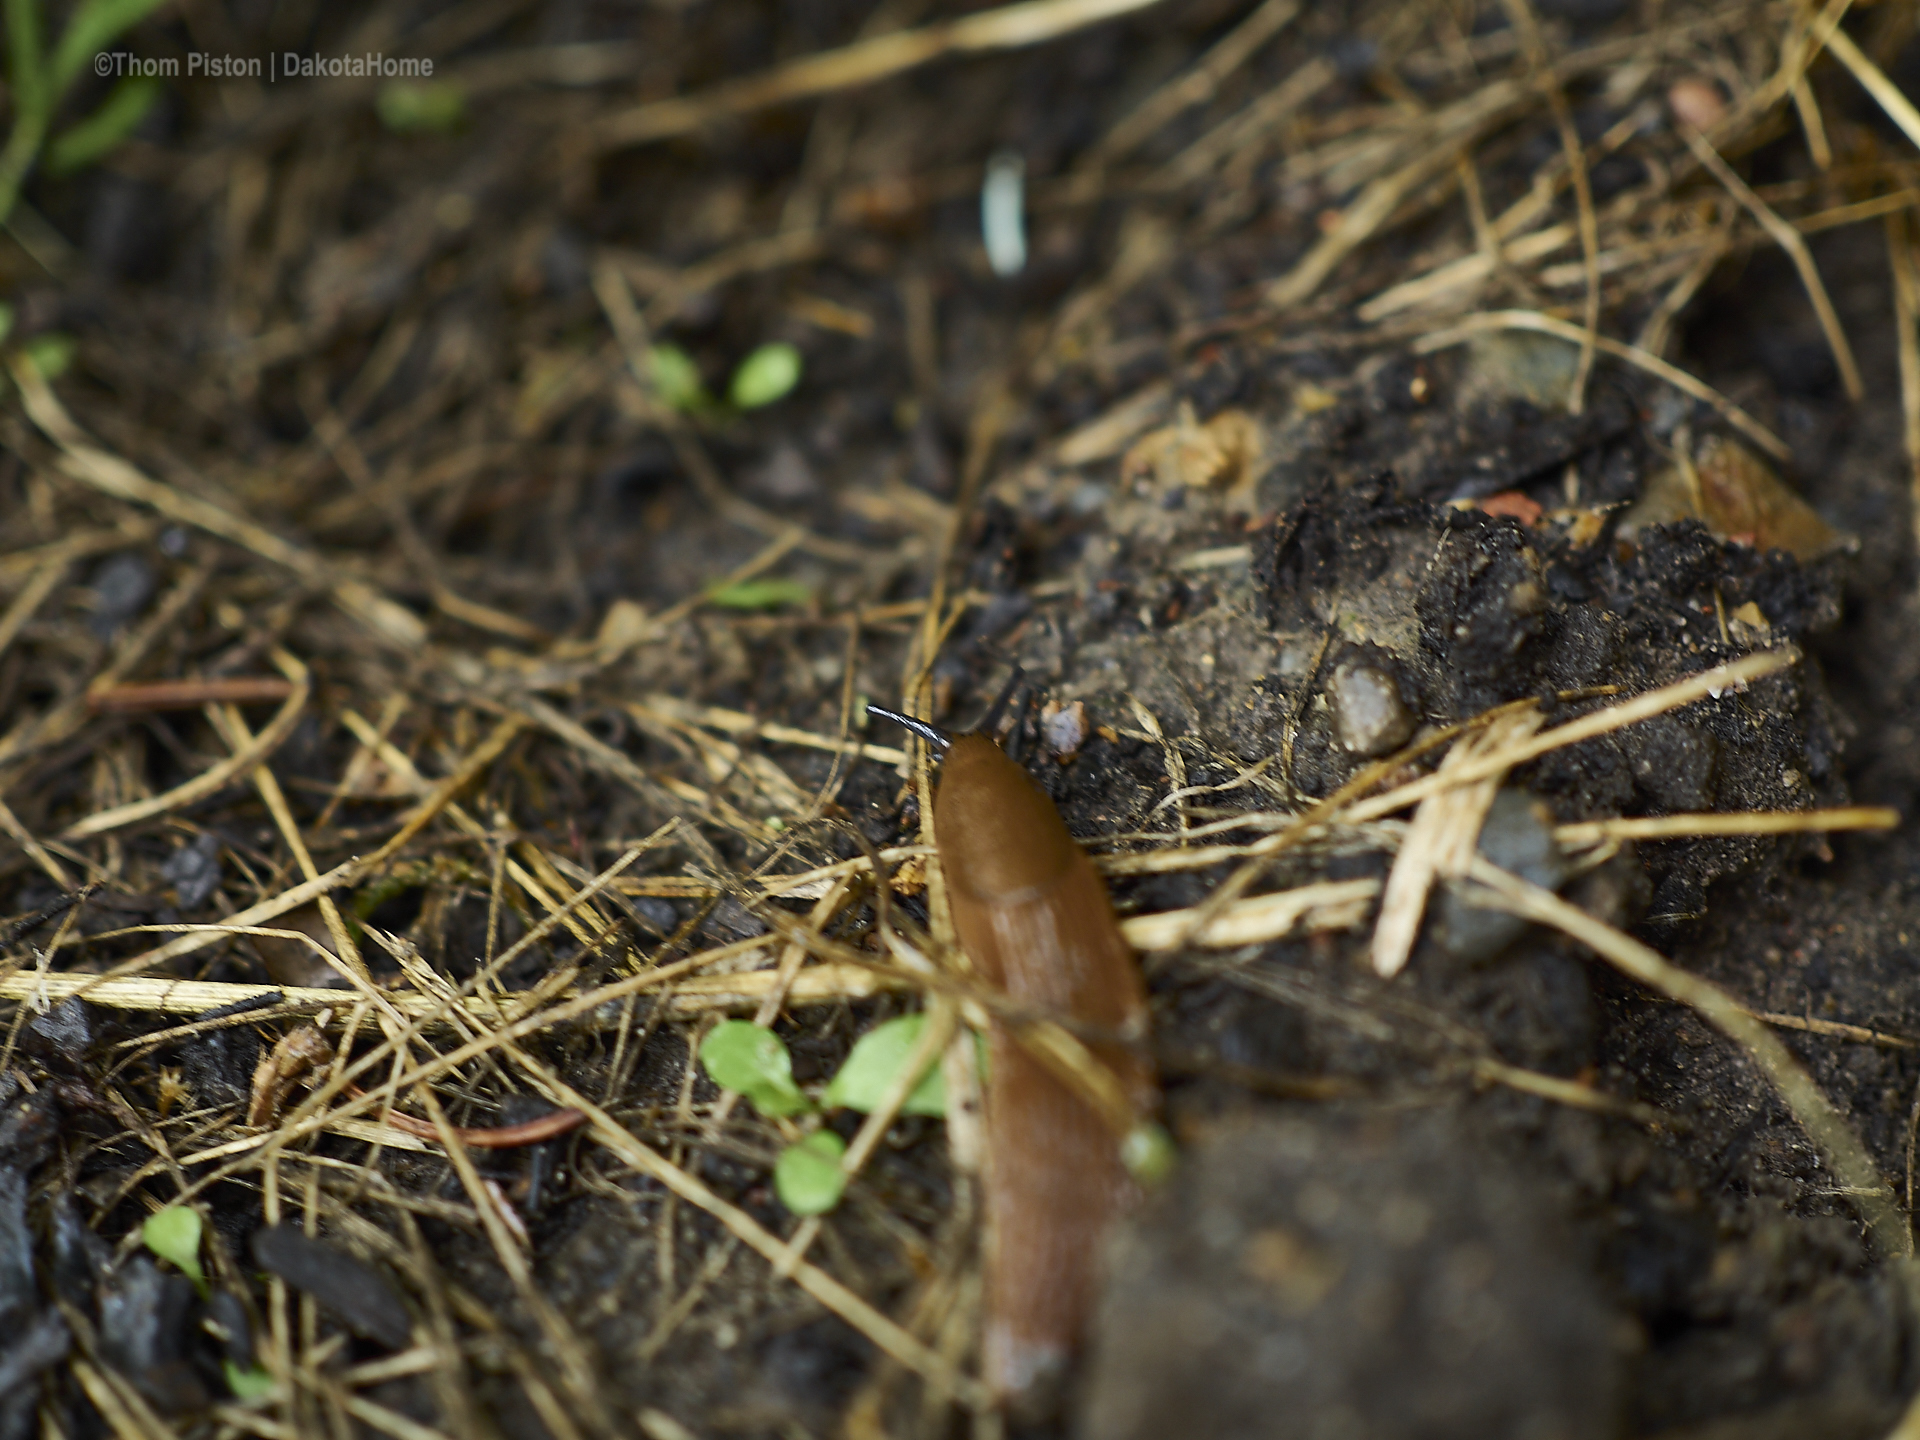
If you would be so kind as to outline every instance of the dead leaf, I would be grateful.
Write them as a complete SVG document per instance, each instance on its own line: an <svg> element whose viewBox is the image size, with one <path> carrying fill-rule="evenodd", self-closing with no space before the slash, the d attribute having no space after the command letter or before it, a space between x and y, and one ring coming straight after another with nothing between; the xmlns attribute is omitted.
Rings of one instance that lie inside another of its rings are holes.
<svg viewBox="0 0 1920 1440"><path fill-rule="evenodd" d="M1759 457L1735 441L1715 436L1700 442L1690 466L1683 464L1662 469L1649 478L1639 499L1622 519L1618 534L1631 541L1646 527L1698 518L1720 539L1766 550L1783 549L1802 561L1816 560L1853 544L1853 539L1833 529Z"/></svg>
<svg viewBox="0 0 1920 1440"><path fill-rule="evenodd" d="M312 1025L303 1025L289 1031L257 1065L252 1081L247 1124L256 1127L267 1127L276 1123L281 1110L292 1091L314 1068L333 1059L333 1048L318 1028Z"/></svg>
<svg viewBox="0 0 1920 1440"><path fill-rule="evenodd" d="M1257 422L1242 409L1224 410L1203 425L1196 421L1190 404L1182 402L1174 423L1146 434L1128 450L1120 468L1123 484L1151 474L1157 487L1168 491L1183 488L1221 492L1231 504L1249 501L1263 449L1262 433Z"/></svg>

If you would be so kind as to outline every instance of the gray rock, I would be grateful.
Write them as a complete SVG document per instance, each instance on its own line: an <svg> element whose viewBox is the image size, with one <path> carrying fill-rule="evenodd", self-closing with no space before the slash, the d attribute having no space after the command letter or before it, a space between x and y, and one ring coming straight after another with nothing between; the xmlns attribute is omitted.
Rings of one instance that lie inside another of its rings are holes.
<svg viewBox="0 0 1920 1440"><path fill-rule="evenodd" d="M1477 853L1495 865L1543 888L1556 891L1566 878L1569 868L1553 837L1554 817L1544 804L1522 789L1506 788L1497 793L1482 828ZM1437 944L1455 958L1471 961L1491 958L1521 935L1528 923L1505 911L1481 908L1468 903L1450 886L1441 891L1433 910L1430 934Z"/></svg>
<svg viewBox="0 0 1920 1440"><path fill-rule="evenodd" d="M1327 682L1327 694L1340 744L1349 753L1369 758L1385 755L1405 743L1414 730L1414 715L1405 702L1393 663L1381 657L1370 656L1341 661Z"/></svg>

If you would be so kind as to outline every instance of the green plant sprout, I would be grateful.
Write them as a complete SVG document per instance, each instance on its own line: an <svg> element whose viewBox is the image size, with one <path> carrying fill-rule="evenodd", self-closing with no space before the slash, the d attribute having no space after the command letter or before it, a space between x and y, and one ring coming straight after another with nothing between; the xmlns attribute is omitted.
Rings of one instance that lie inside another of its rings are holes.
<svg viewBox="0 0 1920 1440"><path fill-rule="evenodd" d="M924 1012L884 1021L860 1037L816 1104L793 1080L791 1058L783 1041L766 1028L740 1019L722 1022L704 1039L698 1056L709 1078L722 1088L739 1092L762 1114L777 1121L842 1108L871 1114L911 1058L926 1022ZM774 1189L784 1205L796 1215L823 1214L836 1206L847 1180L840 1164L846 1144L830 1130L817 1129L782 1150L774 1169ZM1171 1174L1177 1159L1176 1147L1162 1125L1143 1120L1122 1139L1121 1159L1128 1172L1143 1185L1155 1185ZM945 1083L939 1064L932 1060L901 1106L900 1114L944 1118L946 1110ZM988 1059L984 1039L976 1034L974 1039L982 1072Z"/></svg>
<svg viewBox="0 0 1920 1440"><path fill-rule="evenodd" d="M792 1079L791 1058L784 1043L771 1031L746 1021L728 1020L715 1027L702 1042L699 1058L709 1077L722 1088L737 1091L769 1118L785 1118L814 1111L813 1104Z"/></svg>
<svg viewBox="0 0 1920 1440"><path fill-rule="evenodd" d="M208 1283L198 1257L202 1233L202 1219L197 1211L188 1206L174 1205L156 1212L143 1223L141 1240L152 1253L168 1261L191 1279L203 1298L209 1293Z"/></svg>
<svg viewBox="0 0 1920 1440"><path fill-rule="evenodd" d="M774 610L788 605L805 606L815 598L813 588L799 581L774 577L749 580L713 587L705 592L706 602L723 608L746 611Z"/></svg>
<svg viewBox="0 0 1920 1440"><path fill-rule="evenodd" d="M468 116L465 89L451 82L396 80L383 85L376 96L375 109L385 129L397 134L449 134L460 128Z"/></svg>
<svg viewBox="0 0 1920 1440"><path fill-rule="evenodd" d="M847 1178L841 1164L846 1148L845 1142L832 1130L820 1129L784 1149L776 1161L774 1172L775 1191L788 1209L797 1215L808 1216L826 1213L837 1205L844 1191Z"/></svg>
<svg viewBox="0 0 1920 1440"><path fill-rule="evenodd" d="M729 400L735 408L742 410L759 408L773 403L790 393L797 385L801 377L803 366L801 354L795 346L784 342L775 342L762 345L751 352L735 371L729 385Z"/></svg>
<svg viewBox="0 0 1920 1440"><path fill-rule="evenodd" d="M274 1387L274 1380L270 1373L258 1365L243 1368L230 1359L224 1359L223 1372L229 1388L236 1398L244 1402L257 1399L269 1393Z"/></svg>
<svg viewBox="0 0 1920 1440"><path fill-rule="evenodd" d="M926 1021L923 1013L888 1020L861 1037L825 1091L819 1107L794 1083L790 1056L782 1040L766 1028L736 1019L720 1023L701 1044L699 1056L709 1078L721 1087L741 1093L762 1114L774 1120L818 1114L821 1108L872 1112L909 1059ZM824 1213L837 1205L846 1178L839 1164L846 1144L830 1130L817 1129L783 1150L774 1167L774 1188L784 1204L799 1216ZM931 1065L902 1105L903 1114L943 1117L945 1113L945 1087L938 1065Z"/></svg>
<svg viewBox="0 0 1920 1440"><path fill-rule="evenodd" d="M680 346L665 342L652 346L647 353L647 372L656 398L669 409L692 416L722 417L772 404L790 393L799 383L805 366L799 349L787 342L771 342L757 347L735 369L728 384L726 403L722 404L707 391L694 358Z"/></svg>
<svg viewBox="0 0 1920 1440"><path fill-rule="evenodd" d="M18 351L44 380L50 382L57 378L69 368L77 347L73 337L63 332L46 332L23 342Z"/></svg>
<svg viewBox="0 0 1920 1440"><path fill-rule="evenodd" d="M861 1036L825 1091L824 1101L827 1108L847 1108L871 1113L908 1061L925 1025L923 1012L888 1020ZM944 1077L937 1063L932 1063L901 1106L901 1114L944 1117L946 1106Z"/></svg>
<svg viewBox="0 0 1920 1440"><path fill-rule="evenodd" d="M1144 1186L1157 1185L1170 1176L1177 1162L1177 1152L1171 1137L1159 1123L1147 1121L1136 1125L1123 1139L1121 1147L1122 1163L1134 1179Z"/></svg>
<svg viewBox="0 0 1920 1440"><path fill-rule="evenodd" d="M697 364L689 353L681 347L668 343L652 346L647 355L648 377L660 403L675 411L689 414L703 413L714 408L714 402L705 389Z"/></svg>
<svg viewBox="0 0 1920 1440"><path fill-rule="evenodd" d="M65 173L99 159L131 135L158 96L158 85L143 79L130 79L117 86L91 115L49 140L59 103L92 60L159 5L162 0L81 0L59 40L48 51L42 33L42 10L38 0L4 0L7 66L12 105L11 127L4 150L0 150L0 225L9 218L24 182L45 151L49 169Z"/></svg>

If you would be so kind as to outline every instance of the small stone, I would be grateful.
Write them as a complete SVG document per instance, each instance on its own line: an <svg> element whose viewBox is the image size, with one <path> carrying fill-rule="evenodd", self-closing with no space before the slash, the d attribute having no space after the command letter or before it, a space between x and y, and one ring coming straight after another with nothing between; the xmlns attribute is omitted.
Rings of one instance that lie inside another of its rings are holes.
<svg viewBox="0 0 1920 1440"><path fill-rule="evenodd" d="M100 639L109 638L125 623L139 614L155 591L158 581L154 567L143 557L131 552L122 552L106 559L94 572L91 580L95 608L89 626Z"/></svg>
<svg viewBox="0 0 1920 1440"><path fill-rule="evenodd" d="M161 876L174 885L180 909L184 912L196 910L211 896L221 883L222 871L219 857L220 839L210 832L204 832L193 842L176 851L161 868Z"/></svg>
<svg viewBox="0 0 1920 1440"><path fill-rule="evenodd" d="M1381 756L1401 746L1413 733L1415 718L1404 700L1391 662L1372 658L1342 661L1328 681L1327 690L1339 742L1347 752L1366 758Z"/></svg>
<svg viewBox="0 0 1920 1440"><path fill-rule="evenodd" d="M1547 806L1525 791L1512 787L1499 790L1484 821L1477 845L1478 853L1491 863L1545 889L1557 890L1567 877L1568 866L1553 836L1554 817ZM1475 963L1496 955L1526 930L1526 922L1508 912L1472 906L1449 886L1437 897L1430 932L1436 944L1457 959Z"/></svg>

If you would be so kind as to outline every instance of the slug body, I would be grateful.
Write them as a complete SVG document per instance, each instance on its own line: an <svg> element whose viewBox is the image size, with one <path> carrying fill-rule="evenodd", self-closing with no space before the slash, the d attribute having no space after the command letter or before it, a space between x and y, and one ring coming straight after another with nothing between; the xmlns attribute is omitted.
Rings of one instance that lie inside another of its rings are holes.
<svg viewBox="0 0 1920 1440"><path fill-rule="evenodd" d="M1108 1222L1133 1192L1113 1129L1094 1108L999 1025L991 1031L986 1097L986 1218L984 1362L988 1384L1017 1409L1045 1404L1076 1349L1097 1296L1102 1243ZM1146 1016L1144 989L1135 961L1119 930L1104 883L1048 798L1021 767L983 734L952 738L934 804L935 835L959 940L979 976L1022 1006L1130 1034L1141 1034ZM1149 1064L1123 1045L1090 1044L1142 1112L1151 1104L1154 1083Z"/></svg>

